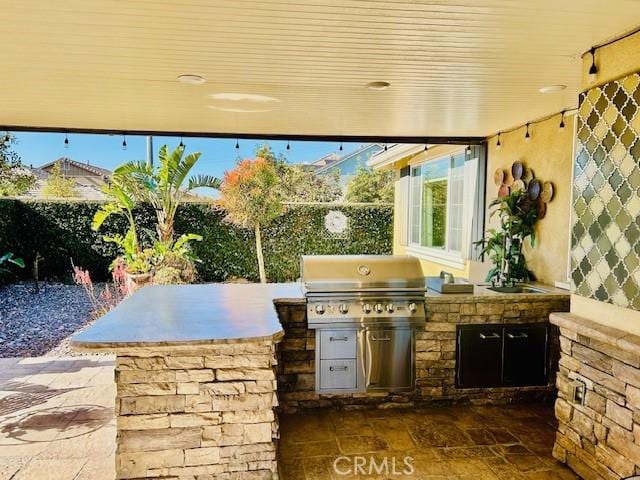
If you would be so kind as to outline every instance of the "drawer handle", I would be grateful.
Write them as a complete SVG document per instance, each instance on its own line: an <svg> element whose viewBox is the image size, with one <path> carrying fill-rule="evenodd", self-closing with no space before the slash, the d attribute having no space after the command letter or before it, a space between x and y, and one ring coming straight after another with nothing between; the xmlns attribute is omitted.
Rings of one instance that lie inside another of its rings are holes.
<svg viewBox="0 0 640 480"><path fill-rule="evenodd" d="M346 336L342 336L344 337L331 337L328 339L332 342L339 341L348 341L348 337Z"/></svg>
<svg viewBox="0 0 640 480"><path fill-rule="evenodd" d="M484 340L487 339L499 339L500 337L500 335L499 334L494 332L494 333L488 335L483 333L481 333L479 334L480 338Z"/></svg>
<svg viewBox="0 0 640 480"><path fill-rule="evenodd" d="M371 340L374 341L391 341L391 338L389 337L377 337L371 336Z"/></svg>
<svg viewBox="0 0 640 480"><path fill-rule="evenodd" d="M526 333L522 332L521 332L517 334L507 333L508 338L513 339L521 339L528 338L528 336Z"/></svg>
<svg viewBox="0 0 640 480"><path fill-rule="evenodd" d="M346 371L348 370L348 366L344 365L345 366L330 366L329 369L331 372L340 371Z"/></svg>

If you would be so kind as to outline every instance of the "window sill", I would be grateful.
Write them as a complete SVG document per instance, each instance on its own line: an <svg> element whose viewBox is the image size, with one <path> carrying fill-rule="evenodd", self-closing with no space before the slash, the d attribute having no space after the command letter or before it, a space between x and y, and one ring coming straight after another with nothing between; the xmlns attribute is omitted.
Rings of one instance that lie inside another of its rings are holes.
<svg viewBox="0 0 640 480"><path fill-rule="evenodd" d="M438 264L450 268L462 270L466 267L466 261L462 257L460 253L448 252L414 245L410 245L406 247L406 253L420 259Z"/></svg>

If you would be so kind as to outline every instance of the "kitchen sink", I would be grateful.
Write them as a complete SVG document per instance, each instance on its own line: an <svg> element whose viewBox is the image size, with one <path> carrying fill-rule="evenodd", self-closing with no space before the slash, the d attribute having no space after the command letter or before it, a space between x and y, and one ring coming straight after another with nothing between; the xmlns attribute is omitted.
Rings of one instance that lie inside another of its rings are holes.
<svg viewBox="0 0 640 480"><path fill-rule="evenodd" d="M514 286L512 287L488 287L488 289L496 292L503 293L513 293L540 294L548 293L544 290L528 286Z"/></svg>

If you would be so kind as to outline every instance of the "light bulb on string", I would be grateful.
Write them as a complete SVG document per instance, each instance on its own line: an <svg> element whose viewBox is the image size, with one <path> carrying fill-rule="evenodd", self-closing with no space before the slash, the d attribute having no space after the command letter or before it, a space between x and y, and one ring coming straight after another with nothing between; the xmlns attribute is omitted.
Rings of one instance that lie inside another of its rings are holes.
<svg viewBox="0 0 640 480"><path fill-rule="evenodd" d="M425 152L428 151L428 145L426 142L424 145L424 150Z"/></svg>
<svg viewBox="0 0 640 480"><path fill-rule="evenodd" d="M235 147L236 150L239 150L240 146L239 145L239 140L237 137Z"/></svg>
<svg viewBox="0 0 640 480"><path fill-rule="evenodd" d="M179 144L179 148L183 149L185 148L185 144L183 142L183 137L181 134L181 139Z"/></svg>
<svg viewBox="0 0 640 480"><path fill-rule="evenodd" d="M339 147L339 151L343 151L343 143L341 142Z"/></svg>
<svg viewBox="0 0 640 480"><path fill-rule="evenodd" d="M529 123L527 123L526 126L525 141L529 141L531 137L529 130Z"/></svg>
<svg viewBox="0 0 640 480"><path fill-rule="evenodd" d="M561 121L559 125L560 130L565 128L564 116L565 118L565 111L562 111L561 114Z"/></svg>
<svg viewBox="0 0 640 480"><path fill-rule="evenodd" d="M388 149L386 142L384 145L384 151L387 151Z"/></svg>
<svg viewBox="0 0 640 480"><path fill-rule="evenodd" d="M590 82L594 82L596 78L598 71L598 69L595 62L595 57L596 49L592 47L590 50L590 52L592 59L592 63L589 69L589 80Z"/></svg>
<svg viewBox="0 0 640 480"><path fill-rule="evenodd" d="M65 132L64 147L64 148L68 148L69 147L69 143L70 143L68 138L68 134L66 133Z"/></svg>
<svg viewBox="0 0 640 480"><path fill-rule="evenodd" d="M124 152L127 148L126 136L124 133L123 135L122 149Z"/></svg>
<svg viewBox="0 0 640 480"><path fill-rule="evenodd" d="M290 144L289 140L287 141L286 150L290 150L291 146L290 148Z"/></svg>
<svg viewBox="0 0 640 480"><path fill-rule="evenodd" d="M496 149L499 150L502 148L501 139L501 132L499 132L497 136L497 138Z"/></svg>

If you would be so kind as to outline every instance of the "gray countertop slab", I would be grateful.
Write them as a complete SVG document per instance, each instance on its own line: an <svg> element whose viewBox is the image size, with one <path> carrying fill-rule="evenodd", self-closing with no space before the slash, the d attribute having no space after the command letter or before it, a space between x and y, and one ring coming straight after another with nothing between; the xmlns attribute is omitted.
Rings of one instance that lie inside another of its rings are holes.
<svg viewBox="0 0 640 480"><path fill-rule="evenodd" d="M431 302L443 303L449 301L460 302L475 301L486 302L507 300L508 301L546 301L554 299L566 298L570 298L570 292L556 287L535 282L527 282L524 286L530 286L543 291L543 293L503 293L494 291L489 289L489 285L474 285L474 293L440 293L434 290L428 289L425 294L427 304Z"/></svg>
<svg viewBox="0 0 640 480"><path fill-rule="evenodd" d="M72 346L81 349L114 350L133 347L189 345L276 339L284 334L273 302L305 303L300 284L288 283L283 284L221 284L148 286L142 288L126 299L86 330L74 336L71 341Z"/></svg>

